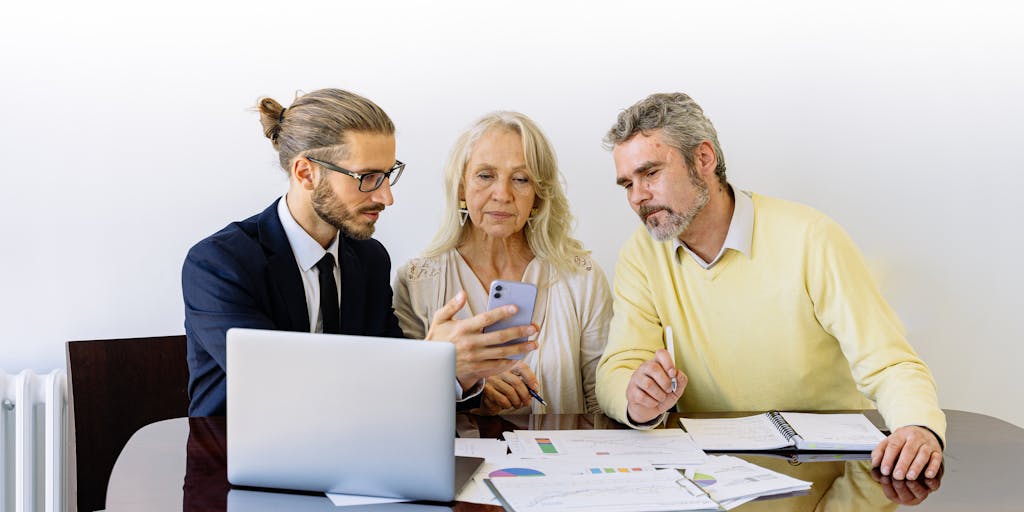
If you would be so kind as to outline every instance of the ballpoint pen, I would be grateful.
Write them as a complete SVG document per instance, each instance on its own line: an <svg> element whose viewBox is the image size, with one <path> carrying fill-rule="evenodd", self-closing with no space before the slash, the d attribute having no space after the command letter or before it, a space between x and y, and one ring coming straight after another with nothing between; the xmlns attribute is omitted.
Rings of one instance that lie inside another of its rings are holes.
<svg viewBox="0 0 1024 512"><path fill-rule="evenodd" d="M673 366L675 366L675 355L673 334L671 326L666 326L665 329L666 346L671 358ZM674 393L677 391L677 379L674 375L671 379L671 392Z"/></svg>
<svg viewBox="0 0 1024 512"><path fill-rule="evenodd" d="M546 406L546 402L539 394L527 384L524 377L520 376L530 395L535 399L541 403L541 404Z"/></svg>

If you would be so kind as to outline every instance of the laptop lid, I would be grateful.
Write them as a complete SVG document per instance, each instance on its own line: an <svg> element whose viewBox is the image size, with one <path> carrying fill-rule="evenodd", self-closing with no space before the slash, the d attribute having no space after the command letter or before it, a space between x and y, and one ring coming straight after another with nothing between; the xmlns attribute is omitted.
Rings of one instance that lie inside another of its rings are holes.
<svg viewBox="0 0 1024 512"><path fill-rule="evenodd" d="M227 332L227 437L228 481L238 485L441 501L454 499L455 373L455 350L451 343L341 335L243 329L234 328Z"/></svg>

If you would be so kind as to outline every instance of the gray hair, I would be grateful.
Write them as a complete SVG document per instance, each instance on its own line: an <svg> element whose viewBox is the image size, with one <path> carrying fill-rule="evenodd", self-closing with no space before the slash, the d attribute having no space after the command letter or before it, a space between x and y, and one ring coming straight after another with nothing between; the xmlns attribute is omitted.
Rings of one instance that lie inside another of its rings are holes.
<svg viewBox="0 0 1024 512"><path fill-rule="evenodd" d="M715 173L721 185L726 188L726 166L723 152L719 143L716 130L699 105L690 97L683 93L659 93L651 95L620 112L616 122L604 137L604 146L611 151L615 146L629 140L639 133L646 135L659 129L663 131L665 142L681 152L688 167L695 168L694 155L695 150L703 141L709 141L713 146L717 162Z"/></svg>
<svg viewBox="0 0 1024 512"><path fill-rule="evenodd" d="M279 156L280 165L287 171L293 158L318 150L314 156L327 159L344 158L346 151L346 135L349 131L391 135L395 130L393 122L381 108L368 99L356 94L339 89L328 88L314 91L297 97L290 107L286 108L272 98L262 97L256 107L260 114L260 121L266 137L270 139Z"/></svg>

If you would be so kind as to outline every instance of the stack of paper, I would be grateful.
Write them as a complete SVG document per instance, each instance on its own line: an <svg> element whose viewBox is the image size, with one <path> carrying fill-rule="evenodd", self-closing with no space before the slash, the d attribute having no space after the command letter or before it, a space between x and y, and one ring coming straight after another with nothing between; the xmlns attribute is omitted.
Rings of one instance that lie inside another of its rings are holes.
<svg viewBox="0 0 1024 512"><path fill-rule="evenodd" d="M459 501L493 505L501 505L484 481L488 479L512 479L533 480L538 477L617 474L637 472L654 472L656 468L644 462L614 457L601 457L598 461L591 458L549 459L525 459L515 455L503 455L499 457L488 457L455 498Z"/></svg>
<svg viewBox="0 0 1024 512"><path fill-rule="evenodd" d="M658 429L648 431L626 430L519 430L504 434L511 453L525 458L626 457L636 460L642 460L654 465L681 467L703 463L707 456L686 432L679 429Z"/></svg>
<svg viewBox="0 0 1024 512"><path fill-rule="evenodd" d="M812 483L798 480L733 457L710 457L704 464L683 469L642 470L607 473L557 473L537 474L528 478L507 478L525 474L505 475L496 470L483 480L507 510L518 512L551 512L565 510L583 510L601 512L653 512L683 510L729 510L763 496L801 492L809 490Z"/></svg>
<svg viewBox="0 0 1024 512"><path fill-rule="evenodd" d="M538 431L522 430L504 433L511 454L499 455L500 450L490 451L487 460L457 497L459 501L499 505L516 512L548 512L567 510L583 510L601 512L652 512L686 510L728 510L762 496L807 491L810 484L729 456L709 457L696 447L689 435L679 430L668 429L649 431L617 430L578 430ZM480 446L477 453L482 455L485 447Z"/></svg>
<svg viewBox="0 0 1024 512"><path fill-rule="evenodd" d="M506 510L517 512L559 512L575 510L599 512L657 512L687 510L717 510L719 505L675 470L658 470L656 471L582 475L548 476L529 478L490 478L485 481L499 498Z"/></svg>
<svg viewBox="0 0 1024 512"><path fill-rule="evenodd" d="M705 463L699 466L685 468L682 473L700 487L714 500L722 504L727 509L739 505L738 501L745 502L763 496L800 492L810 490L811 482L802 481L761 467L741 459L725 455L710 457Z"/></svg>

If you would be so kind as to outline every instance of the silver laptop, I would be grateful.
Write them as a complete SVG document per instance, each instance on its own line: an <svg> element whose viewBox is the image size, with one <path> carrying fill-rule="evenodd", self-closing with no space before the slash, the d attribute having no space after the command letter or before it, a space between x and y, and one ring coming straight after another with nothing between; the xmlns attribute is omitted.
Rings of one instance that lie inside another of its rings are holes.
<svg viewBox="0 0 1024 512"><path fill-rule="evenodd" d="M383 338L244 329L234 328L227 332L227 437L228 481L234 485L314 491L449 502L482 461L454 457L455 415L455 349L450 343Z"/></svg>

